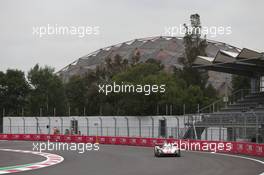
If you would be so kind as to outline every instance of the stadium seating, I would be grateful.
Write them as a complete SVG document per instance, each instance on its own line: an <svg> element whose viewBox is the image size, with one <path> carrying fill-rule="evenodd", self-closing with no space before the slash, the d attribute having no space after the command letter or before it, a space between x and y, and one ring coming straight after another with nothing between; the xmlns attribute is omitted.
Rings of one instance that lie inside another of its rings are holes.
<svg viewBox="0 0 264 175"><path fill-rule="evenodd" d="M256 125L262 131L264 127L264 92L259 93L255 93L249 94L242 98L230 104L216 112L200 114L201 116L200 121L195 122L197 138L199 139L205 128L214 127L234 128L247 128L247 137L253 137L256 133ZM191 122L185 124L189 126L184 136L185 139L194 138L193 125Z"/></svg>
<svg viewBox="0 0 264 175"><path fill-rule="evenodd" d="M260 93L254 93L246 96L242 99L239 100L232 104L231 104L224 108L219 111L226 112L239 112L254 111L263 111L264 113L264 93L262 92Z"/></svg>

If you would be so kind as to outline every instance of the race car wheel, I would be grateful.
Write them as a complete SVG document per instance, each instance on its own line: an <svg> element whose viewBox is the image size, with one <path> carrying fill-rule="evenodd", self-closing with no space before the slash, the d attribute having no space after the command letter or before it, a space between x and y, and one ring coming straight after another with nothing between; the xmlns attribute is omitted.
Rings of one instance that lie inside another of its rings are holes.
<svg viewBox="0 0 264 175"><path fill-rule="evenodd" d="M181 154L180 149L176 154L175 152L175 157L181 157Z"/></svg>
<svg viewBox="0 0 264 175"><path fill-rule="evenodd" d="M154 153L155 157L159 157L160 155L160 153L155 149L154 148Z"/></svg>
<svg viewBox="0 0 264 175"><path fill-rule="evenodd" d="M158 152L156 150L155 152L155 157L159 157L160 156Z"/></svg>

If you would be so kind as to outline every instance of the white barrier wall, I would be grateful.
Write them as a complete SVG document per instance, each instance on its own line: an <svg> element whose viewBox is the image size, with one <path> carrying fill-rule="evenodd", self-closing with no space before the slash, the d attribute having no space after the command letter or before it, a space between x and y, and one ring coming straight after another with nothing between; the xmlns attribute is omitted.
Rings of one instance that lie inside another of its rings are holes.
<svg viewBox="0 0 264 175"><path fill-rule="evenodd" d="M159 136L160 120L166 120L167 136L172 136L176 137L178 130L178 124L180 128L184 128L184 122L187 121L187 116L176 116L179 120L179 124L175 116L146 116L142 117L130 116L99 116L89 116L85 117L74 116L70 117L4 117L4 133L35 133L52 134L55 127L59 129L62 134L67 129L71 130L71 120L78 120L78 129L82 134L87 135L122 136L132 136L153 137L151 136L157 137Z"/></svg>

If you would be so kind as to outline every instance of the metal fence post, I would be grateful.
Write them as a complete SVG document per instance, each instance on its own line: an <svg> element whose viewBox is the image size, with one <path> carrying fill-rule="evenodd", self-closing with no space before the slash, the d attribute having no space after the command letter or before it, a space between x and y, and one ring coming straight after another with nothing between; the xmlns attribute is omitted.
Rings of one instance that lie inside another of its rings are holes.
<svg viewBox="0 0 264 175"><path fill-rule="evenodd" d="M141 131L141 119L142 118L138 117L137 118L139 122L139 136L140 138L142 134Z"/></svg>
<svg viewBox="0 0 264 175"><path fill-rule="evenodd" d="M247 137L247 127L246 129L247 126L246 117L244 113L243 112L244 122L244 139L248 138Z"/></svg>
<svg viewBox="0 0 264 175"><path fill-rule="evenodd" d="M51 121L50 117L46 117L48 118L48 123L49 127L48 130L48 134L52 133L51 132Z"/></svg>
<svg viewBox="0 0 264 175"><path fill-rule="evenodd" d="M196 141L197 139L197 133L195 124L196 120L196 116L192 116L192 122L193 128L195 139Z"/></svg>
<svg viewBox="0 0 264 175"><path fill-rule="evenodd" d="M39 122L37 117L35 117L36 121L36 131L38 135L39 133Z"/></svg>
<svg viewBox="0 0 264 175"><path fill-rule="evenodd" d="M258 125L258 115L255 114L256 118L256 143L259 143L259 139L258 138L259 134Z"/></svg>
<svg viewBox="0 0 264 175"><path fill-rule="evenodd" d="M219 141L222 140L222 132L223 122L223 118L222 117L224 116L222 116L220 117L220 121L219 134Z"/></svg>
<svg viewBox="0 0 264 175"><path fill-rule="evenodd" d="M114 136L117 136L117 121L116 117L113 117L114 123Z"/></svg>
<svg viewBox="0 0 264 175"><path fill-rule="evenodd" d="M167 138L168 134L167 121L166 117L162 116L164 117L162 117L166 124L165 129L165 138ZM160 130L160 129L159 128L159 130Z"/></svg>
<svg viewBox="0 0 264 175"><path fill-rule="evenodd" d="M86 121L86 126L87 132L87 136L89 136L89 121L88 117L85 117Z"/></svg>
<svg viewBox="0 0 264 175"><path fill-rule="evenodd" d="M219 141L223 140L222 139L221 135L222 133L222 127L220 125L219 130Z"/></svg>
<svg viewBox="0 0 264 175"><path fill-rule="evenodd" d="M64 133L63 128L64 130L63 125L63 118L61 117L59 117L61 121L61 134L63 134Z"/></svg>
<svg viewBox="0 0 264 175"><path fill-rule="evenodd" d="M151 116L152 124L152 138L154 138L154 120L153 116Z"/></svg>
<svg viewBox="0 0 264 175"><path fill-rule="evenodd" d="M129 125L129 121L128 117L125 117L127 125L127 135L129 138L130 134Z"/></svg>
<svg viewBox="0 0 264 175"><path fill-rule="evenodd" d="M25 119L26 118L22 117L23 123L23 129L24 135L26 133L25 130Z"/></svg>
<svg viewBox="0 0 264 175"><path fill-rule="evenodd" d="M205 140L208 140L208 128L205 128Z"/></svg>
<svg viewBox="0 0 264 175"><path fill-rule="evenodd" d="M258 124L259 126L258 121L258 116L253 110L252 113L256 118L255 125L256 129L255 127L256 132L255 136L256 134L256 143L259 143L258 134L259 136L259 131Z"/></svg>
<svg viewBox="0 0 264 175"><path fill-rule="evenodd" d="M103 135L103 125L102 127L103 123L102 119L103 118L99 117L100 123L100 131L101 129L100 133L102 137Z"/></svg>
<svg viewBox="0 0 264 175"><path fill-rule="evenodd" d="M9 120L9 132L11 135L12 132L12 128L11 130L12 126L12 122L10 117L8 118Z"/></svg>
<svg viewBox="0 0 264 175"><path fill-rule="evenodd" d="M175 117L177 121L177 139L179 139L179 119L176 115Z"/></svg>
<svg viewBox="0 0 264 175"><path fill-rule="evenodd" d="M213 132L211 127L210 131L211 129L211 140L213 140Z"/></svg>

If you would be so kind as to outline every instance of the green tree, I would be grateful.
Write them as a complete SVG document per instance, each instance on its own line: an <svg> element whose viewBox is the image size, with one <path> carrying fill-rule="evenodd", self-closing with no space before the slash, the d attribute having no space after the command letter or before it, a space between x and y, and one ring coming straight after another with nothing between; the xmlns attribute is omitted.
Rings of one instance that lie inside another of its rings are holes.
<svg viewBox="0 0 264 175"><path fill-rule="evenodd" d="M200 17L198 14L194 14L190 16L190 18L191 26L189 27L185 24L184 24L186 31L184 38L183 37L185 51L183 57L179 58L181 63L185 66L182 70L177 70L177 73L184 79L185 79L188 85L195 85L200 86L204 90L207 84L208 76L207 72L202 71L195 69L192 68L193 63L197 57L198 56L206 56L206 51L207 43L206 38L201 39L201 26Z"/></svg>
<svg viewBox="0 0 264 175"><path fill-rule="evenodd" d="M84 113L84 108L86 107L87 103L87 92L88 90L85 81L85 79L80 77L81 76L72 76L69 81L65 86L65 92L67 97L68 103L71 109L71 115L80 115Z"/></svg>
<svg viewBox="0 0 264 175"><path fill-rule="evenodd" d="M64 87L61 79L54 73L54 69L47 66L43 68L38 65L36 65L29 71L28 76L28 80L30 84L31 88L31 92L29 98L29 106L28 106L30 113L30 115L39 115L40 109L42 109L42 115L53 115L54 109L56 109L56 114L59 115L65 115L65 107L66 101Z"/></svg>
<svg viewBox="0 0 264 175"><path fill-rule="evenodd" d="M199 14L192 14L190 17L191 26L190 27L185 24L184 25L186 31L185 34L184 38L183 38L185 50L184 55L180 60L185 66L186 67L192 67L192 65L198 55L205 56L206 56L206 52L207 42L205 37L203 38L201 38L201 25L200 18Z"/></svg>
<svg viewBox="0 0 264 175"><path fill-rule="evenodd" d="M202 38L201 35L201 26L200 17L197 13L190 16L190 23L191 23L190 27L185 24L186 33L183 39L184 43L185 51L183 57L180 58L180 62L184 65L183 69L179 70L176 69L175 72L181 79L184 79L189 89L186 91L190 90L189 95L193 92L202 93L202 96L194 100L193 97L188 95L190 97L190 101L186 98L185 102L186 106L188 103L189 105L186 110L190 112L195 112L198 104L201 106L206 105L217 99L216 97L217 95L216 91L212 85L208 84L208 79L209 77L207 71L199 70L193 68L193 64L197 57L198 56L206 56L206 50L207 44L206 37Z"/></svg>
<svg viewBox="0 0 264 175"><path fill-rule="evenodd" d="M18 70L14 70L8 69L5 74L1 72L0 75L0 80L1 94L0 92L1 98L1 105L5 110L5 114L8 115L21 115L22 111L22 110L26 104L26 98L29 92L29 86L25 78L24 72Z"/></svg>
<svg viewBox="0 0 264 175"><path fill-rule="evenodd" d="M123 84L144 85L157 85L159 86L164 84L166 85L166 89L165 93L152 93L149 95L145 95L138 93L131 93L115 94L111 96L117 96L117 105L115 105L119 108L114 110L118 110L120 115L140 115L138 116L147 115L155 115L156 111L157 105L163 106L167 104L174 104L175 106L181 104L182 100L181 96L182 96L185 86L185 82L179 79L175 76L173 74L169 74L164 71L162 66L156 62L150 63L141 63L129 68L127 71L118 73L113 77L113 81L117 82L118 84L125 83Z"/></svg>

